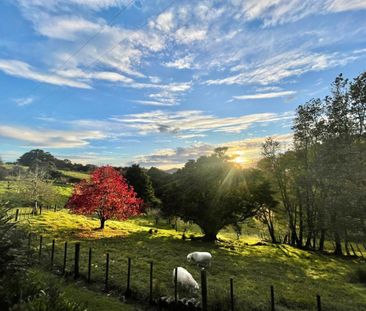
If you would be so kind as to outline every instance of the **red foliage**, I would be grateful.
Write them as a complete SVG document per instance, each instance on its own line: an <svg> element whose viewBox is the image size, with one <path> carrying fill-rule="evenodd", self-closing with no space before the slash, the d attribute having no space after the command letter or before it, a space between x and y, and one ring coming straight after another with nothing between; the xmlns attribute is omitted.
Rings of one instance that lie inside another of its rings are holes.
<svg viewBox="0 0 366 311"><path fill-rule="evenodd" d="M73 193L66 206L73 212L79 214L97 214L101 222L101 228L103 228L105 221L112 218L124 220L132 216L139 215L142 211L143 200L138 198L132 187L129 186L122 175L116 170L109 166L105 166L99 168L92 172L90 180L84 180L82 181L74 187Z"/></svg>

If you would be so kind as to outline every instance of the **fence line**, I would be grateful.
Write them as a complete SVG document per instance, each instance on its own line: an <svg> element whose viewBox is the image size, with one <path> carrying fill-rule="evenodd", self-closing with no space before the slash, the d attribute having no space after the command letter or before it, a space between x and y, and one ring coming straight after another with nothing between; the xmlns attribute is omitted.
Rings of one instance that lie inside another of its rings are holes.
<svg viewBox="0 0 366 311"><path fill-rule="evenodd" d="M199 308L204 311L208 310L208 290L206 269L201 270L201 298ZM80 277L80 272L81 242L75 242L74 245L75 249L73 261L73 277L76 279ZM153 262L150 260L149 289L149 304L163 303L161 300L154 299L153 284ZM131 278L132 260L129 256L127 259L128 264L127 269L127 281L125 293L125 297L132 297L131 282ZM106 252L106 260L104 286L105 291L110 291L110 254ZM42 258L47 251L44 237L40 234L39 238L38 249L38 258L40 263L42 263ZM52 239L52 243L49 261L51 271L54 271L55 261L56 243L55 239ZM174 300L172 300L175 304L179 304L179 290L177 276L177 269L175 269L174 286ZM63 275L67 275L66 271L67 267L68 243L66 240L64 243L64 252L62 270L61 269ZM233 278L230 278L230 310L235 310L234 291L234 282ZM92 248L89 246L87 282L91 283L92 265ZM275 311L275 302L274 287L270 286L270 299L269 306L271 311ZM36 234L30 233L23 238L28 238L28 249L32 251L32 237L38 238ZM316 297L316 306L318 311L322 311L321 298L318 294ZM352 245L350 243L350 246L356 256L356 254ZM362 255L363 255L357 244L356 245Z"/></svg>
<svg viewBox="0 0 366 311"><path fill-rule="evenodd" d="M165 299L161 297L154 297L153 286L153 269L154 263L149 261L150 268L149 275L149 287L148 302L152 305L158 305L163 308L174 309L178 304L182 310L200 310L205 311L209 310L207 273L205 269L201 269L201 290L200 299L192 303L190 300L179 299L178 272L177 268L174 269L174 298L170 299ZM74 264L70 269L71 274L66 274L67 254L67 248L70 243L66 241L64 244L64 253L62 266L60 271L62 275L68 275L76 279L83 278L80 272L81 254L81 242L72 243L75 249L73 260ZM132 279L131 275L132 259L128 257L127 260L128 264L127 269L127 281L125 293L126 298L131 297L136 299L138 293L131 290L131 283ZM111 290L110 277L110 253L106 253L104 286L103 290L107 292ZM41 265L45 261L44 255L47 254L47 249L44 236L40 235L38 246L38 261ZM228 306L228 310L235 311L239 305L235 305L234 286L234 278L230 278L228 284L230 285L228 293L230 301ZM49 254L50 258L46 262L50 263L50 269L55 272L54 267L58 267L55 263L56 240L52 238L51 251ZM268 305L268 309L272 311L276 310L274 286L270 286L270 299ZM91 283L91 272L92 248L89 246L88 255L88 268L86 282ZM318 311L322 311L321 297L317 294L314 306ZM36 234L28 235L30 248L32 251L32 241L30 237L38 238ZM102 285L101 280L96 283ZM37 251L37 247L33 250Z"/></svg>

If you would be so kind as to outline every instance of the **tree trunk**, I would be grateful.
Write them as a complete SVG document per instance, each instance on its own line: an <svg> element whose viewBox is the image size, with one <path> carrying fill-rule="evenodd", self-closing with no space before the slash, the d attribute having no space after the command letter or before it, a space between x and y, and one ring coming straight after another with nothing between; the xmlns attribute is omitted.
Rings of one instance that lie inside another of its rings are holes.
<svg viewBox="0 0 366 311"><path fill-rule="evenodd" d="M204 234L203 240L207 241L212 242L217 240L217 232L205 232L205 236Z"/></svg>
<svg viewBox="0 0 366 311"><path fill-rule="evenodd" d="M105 225L105 222L107 220L103 217L101 217L100 220L100 229L104 229Z"/></svg>
<svg viewBox="0 0 366 311"><path fill-rule="evenodd" d="M345 240L345 249L347 256L350 256L351 255L349 249L348 244L349 246L348 234L347 229L344 230Z"/></svg>
<svg viewBox="0 0 366 311"><path fill-rule="evenodd" d="M273 223L270 220L267 224L268 229L272 242L273 243L277 243L276 237L275 236L275 232Z"/></svg>
<svg viewBox="0 0 366 311"><path fill-rule="evenodd" d="M35 200L35 203L33 207L32 214L35 215L37 214L38 208L38 202L39 201Z"/></svg>
<svg viewBox="0 0 366 311"><path fill-rule="evenodd" d="M319 251L322 252L324 251L325 234L325 230L323 229L321 229L319 243Z"/></svg>
<svg viewBox="0 0 366 311"><path fill-rule="evenodd" d="M337 255L342 256L343 254L342 250L342 246L340 236L338 232L335 232L334 236L335 242L335 249L334 254Z"/></svg>

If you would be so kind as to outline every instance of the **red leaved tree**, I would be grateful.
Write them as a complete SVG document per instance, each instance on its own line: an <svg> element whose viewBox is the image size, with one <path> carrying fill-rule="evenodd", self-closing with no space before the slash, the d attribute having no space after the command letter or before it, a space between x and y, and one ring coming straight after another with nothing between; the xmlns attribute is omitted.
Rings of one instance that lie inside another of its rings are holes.
<svg viewBox="0 0 366 311"><path fill-rule="evenodd" d="M129 186L122 175L116 170L109 166L103 166L92 172L90 180L84 180L82 181L74 187L73 193L66 206L74 213L88 215L94 214L98 216L100 220L100 229L104 228L105 221L112 218L117 219L124 220L132 216L139 215L142 211L142 206L143 200L138 198L132 187Z"/></svg>

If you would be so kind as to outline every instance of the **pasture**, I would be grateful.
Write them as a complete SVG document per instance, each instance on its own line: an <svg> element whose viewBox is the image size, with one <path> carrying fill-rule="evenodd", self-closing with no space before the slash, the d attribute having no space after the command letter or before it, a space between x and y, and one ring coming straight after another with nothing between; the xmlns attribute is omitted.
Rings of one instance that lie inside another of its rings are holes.
<svg viewBox="0 0 366 311"><path fill-rule="evenodd" d="M86 278L87 272L89 248L92 248L92 283L90 287L98 291L103 289L106 255L110 254L110 286L117 291L126 287L127 275L127 257L132 259L131 285L133 292L138 299L147 299L149 291L149 262L154 261L154 280L153 284L154 296L173 295L172 276L173 267L180 266L187 268L199 283L201 274L198 268L186 262L186 255L190 252L198 250L211 252L214 258L211 268L208 272L208 298L209 306L224 310L229 307L229 281L232 276L234 280L237 310L269 310L269 290L271 285L275 287L276 310L315 310L317 293L322 297L323 310L363 310L366 305L366 286L356 280L355 271L366 264L362 259L350 258L340 258L297 249L287 245L274 245L267 243L257 243L261 240L255 235L243 236L237 241L232 232L224 231L219 236L221 241L215 244L199 241L182 240L182 232L170 228L166 223L156 226L154 220L147 217L140 217L126 221L107 221L104 231L94 229L99 227L99 221L93 218L71 214L66 210L55 212L46 210L41 215L21 221L18 225L22 228L37 235L42 235L46 247L43 252L43 266L48 267L52 239L56 240L55 266L62 266L64 241L68 241L68 253L67 270L71 272L73 264L73 242L81 242L80 274ZM193 225L186 236L200 234ZM37 251L38 241L34 238L31 246ZM151 228L153 233L148 233Z"/></svg>

